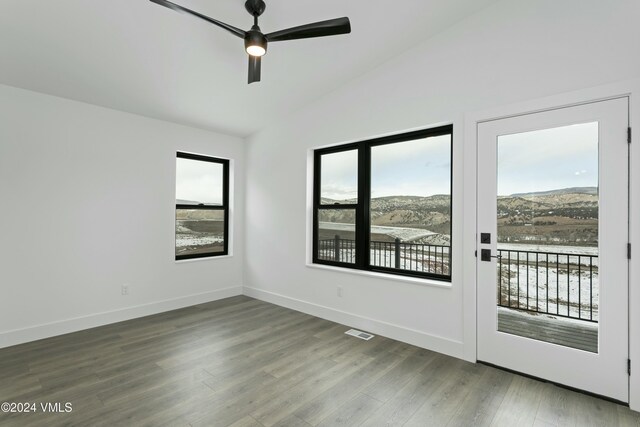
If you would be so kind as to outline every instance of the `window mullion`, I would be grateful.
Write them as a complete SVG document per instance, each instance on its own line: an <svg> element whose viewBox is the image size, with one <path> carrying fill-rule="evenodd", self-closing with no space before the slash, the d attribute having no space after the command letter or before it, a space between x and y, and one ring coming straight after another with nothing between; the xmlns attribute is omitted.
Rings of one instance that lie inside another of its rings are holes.
<svg viewBox="0 0 640 427"><path fill-rule="evenodd" d="M363 144L363 148L365 160L364 161L365 171L364 169L365 181L363 187L363 226L364 230L363 247L366 249L365 252L363 268L369 269L370 264L371 246L370 241L371 231L371 217L370 213L371 201L371 148L370 144Z"/></svg>
<svg viewBox="0 0 640 427"><path fill-rule="evenodd" d="M312 257L314 263L318 261L318 257L319 247L318 243L319 235L319 212L321 184L321 153L317 150L314 154L314 173L313 206L313 243L312 248L313 252Z"/></svg>
<svg viewBox="0 0 640 427"><path fill-rule="evenodd" d="M369 190L370 186L369 182L370 176L369 147L364 143L360 143L358 147L358 204L356 218L356 238L357 256L356 263L359 269L366 269L368 265L369 255L369 234L368 230L369 214L369 201L370 197Z"/></svg>
<svg viewBox="0 0 640 427"><path fill-rule="evenodd" d="M319 210L341 210L339 209L351 210L358 209L359 205L357 204L337 204L333 205L318 205L317 208Z"/></svg>
<svg viewBox="0 0 640 427"><path fill-rule="evenodd" d="M225 210L227 209L227 205L198 205L180 204L176 204L176 209L181 210Z"/></svg>
<svg viewBox="0 0 640 427"><path fill-rule="evenodd" d="M229 178L230 169L228 160L223 163L223 194L224 216L224 243L223 241L224 249L224 253L227 254L229 253L229 190L230 187Z"/></svg>

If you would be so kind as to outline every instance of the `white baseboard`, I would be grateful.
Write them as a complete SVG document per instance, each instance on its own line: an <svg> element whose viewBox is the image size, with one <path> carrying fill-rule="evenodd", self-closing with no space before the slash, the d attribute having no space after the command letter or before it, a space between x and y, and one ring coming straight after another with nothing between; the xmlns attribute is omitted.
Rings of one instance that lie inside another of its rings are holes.
<svg viewBox="0 0 640 427"><path fill-rule="evenodd" d="M162 301L81 317L0 333L0 348L7 347L128 320L222 299L243 294L261 300L335 322L407 343L458 358L463 358L463 343L408 328L342 311L254 288L231 287L224 289Z"/></svg>
<svg viewBox="0 0 640 427"><path fill-rule="evenodd" d="M2 348L87 329L164 312L235 296L242 295L242 287L238 286L167 300L106 312L34 326L22 329L9 331L0 333L0 348Z"/></svg>
<svg viewBox="0 0 640 427"><path fill-rule="evenodd" d="M278 294L250 287L244 287L244 295L301 312L376 334L461 359L464 359L464 347L462 342L428 334L420 331L365 317L304 301Z"/></svg>

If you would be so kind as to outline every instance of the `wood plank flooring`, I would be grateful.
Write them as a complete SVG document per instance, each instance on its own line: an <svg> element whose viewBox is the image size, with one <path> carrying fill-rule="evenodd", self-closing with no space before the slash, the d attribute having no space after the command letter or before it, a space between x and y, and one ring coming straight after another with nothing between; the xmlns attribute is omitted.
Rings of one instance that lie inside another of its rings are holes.
<svg viewBox="0 0 640 427"><path fill-rule="evenodd" d="M0 349L0 402L72 403L72 413L34 413L12 414L0 413L0 426L231 426L235 427L358 426L640 426L640 415L622 406L482 365L469 363L379 336L368 342L344 335L348 327L242 296L223 300L4 349Z"/></svg>

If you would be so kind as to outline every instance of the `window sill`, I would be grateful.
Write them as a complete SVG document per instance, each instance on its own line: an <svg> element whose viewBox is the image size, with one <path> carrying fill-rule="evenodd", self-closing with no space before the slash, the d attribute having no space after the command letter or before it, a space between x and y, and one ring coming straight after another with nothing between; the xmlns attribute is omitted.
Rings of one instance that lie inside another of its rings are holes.
<svg viewBox="0 0 640 427"><path fill-rule="evenodd" d="M213 260L222 259L232 258L234 256L231 254L227 255L211 256L206 257L196 258L177 260L173 259L176 264L188 263L192 262L205 261Z"/></svg>
<svg viewBox="0 0 640 427"><path fill-rule="evenodd" d="M305 265L309 268L313 268L349 274L353 274L375 278L419 285L442 288L452 288L452 282L445 282L432 279L398 275L387 273L376 272L345 268L331 266L320 264L308 263Z"/></svg>

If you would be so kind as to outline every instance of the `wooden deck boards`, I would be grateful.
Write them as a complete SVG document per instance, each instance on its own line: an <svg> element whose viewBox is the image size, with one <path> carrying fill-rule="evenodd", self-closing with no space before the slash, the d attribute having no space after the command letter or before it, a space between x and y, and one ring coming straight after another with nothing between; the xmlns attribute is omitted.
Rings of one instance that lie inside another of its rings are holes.
<svg viewBox="0 0 640 427"><path fill-rule="evenodd" d="M547 342L596 353L598 352L598 323L561 318L553 318L547 315L536 314L500 307L498 311L498 331L503 332Z"/></svg>

